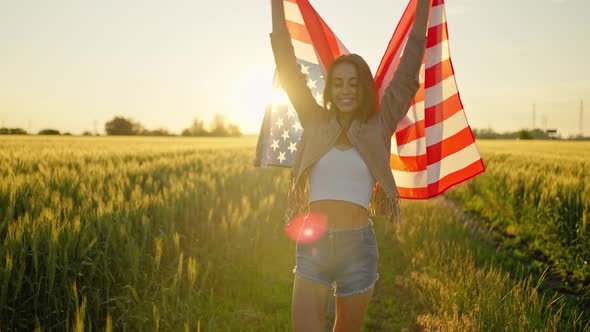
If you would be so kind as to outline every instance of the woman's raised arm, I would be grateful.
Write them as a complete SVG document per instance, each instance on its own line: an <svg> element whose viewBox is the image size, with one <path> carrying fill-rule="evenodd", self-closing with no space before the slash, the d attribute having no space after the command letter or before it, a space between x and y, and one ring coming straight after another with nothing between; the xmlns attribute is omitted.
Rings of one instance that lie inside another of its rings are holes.
<svg viewBox="0 0 590 332"><path fill-rule="evenodd" d="M420 85L419 80L419 73L424 55L426 44L426 33L428 22L428 18L432 0L418 0L414 21L399 65L391 81L386 90L381 102L381 107L378 113L381 117L382 123L385 129L385 133L388 138L395 132L398 122L405 116Z"/></svg>
<svg viewBox="0 0 590 332"><path fill-rule="evenodd" d="M307 124L315 120L316 116L321 112L322 108L316 101L307 85L307 77L301 72L301 68L296 59L294 49L290 39L286 24L284 9L283 0L271 0L273 32L271 34L271 42L280 83L283 88L287 93L297 113L302 126L305 128Z"/></svg>

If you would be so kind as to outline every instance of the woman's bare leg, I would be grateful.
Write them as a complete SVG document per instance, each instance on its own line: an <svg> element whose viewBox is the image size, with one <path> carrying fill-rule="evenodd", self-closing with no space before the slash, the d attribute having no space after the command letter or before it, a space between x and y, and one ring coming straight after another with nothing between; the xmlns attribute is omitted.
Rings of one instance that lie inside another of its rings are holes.
<svg viewBox="0 0 590 332"><path fill-rule="evenodd" d="M336 297L336 319L333 331L336 332L360 332L366 310L373 294L374 288L371 288L363 293L355 294L350 296L340 297Z"/></svg>
<svg viewBox="0 0 590 332"><path fill-rule="evenodd" d="M292 323L294 332L323 332L326 315L329 296L331 288L317 282L307 279L295 274L295 278L293 290L292 307Z"/></svg>

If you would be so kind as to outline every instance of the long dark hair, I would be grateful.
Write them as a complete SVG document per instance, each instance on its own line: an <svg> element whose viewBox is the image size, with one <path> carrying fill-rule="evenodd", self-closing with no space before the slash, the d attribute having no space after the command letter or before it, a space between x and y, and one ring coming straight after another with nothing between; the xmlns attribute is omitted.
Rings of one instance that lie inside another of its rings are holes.
<svg viewBox="0 0 590 332"><path fill-rule="evenodd" d="M355 113L355 117L361 121L366 122L370 116L376 112L378 103L378 91L372 74L370 68L364 59L360 56L356 54L349 54L347 55L342 55L333 62L329 69L326 82L324 89L324 107L327 109L332 109L332 89L333 71L336 66L341 63L349 63L355 66L359 77L360 97L359 109Z"/></svg>

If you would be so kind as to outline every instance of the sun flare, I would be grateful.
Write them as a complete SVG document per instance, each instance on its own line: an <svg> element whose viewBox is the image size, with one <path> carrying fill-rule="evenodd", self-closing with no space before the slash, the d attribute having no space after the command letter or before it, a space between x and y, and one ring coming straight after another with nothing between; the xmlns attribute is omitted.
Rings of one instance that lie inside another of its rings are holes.
<svg viewBox="0 0 590 332"><path fill-rule="evenodd" d="M239 124L246 132L251 131L256 131L259 129L263 119L266 106L274 100L275 91L272 85L272 76L267 75L263 72L248 74L240 80L238 87L239 91L236 95L237 97L234 102L239 112Z"/></svg>

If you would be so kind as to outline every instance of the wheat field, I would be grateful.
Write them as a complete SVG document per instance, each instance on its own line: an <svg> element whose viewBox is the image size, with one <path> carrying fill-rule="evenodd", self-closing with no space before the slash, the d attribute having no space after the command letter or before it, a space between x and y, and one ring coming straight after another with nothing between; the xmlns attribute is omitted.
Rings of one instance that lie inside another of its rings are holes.
<svg viewBox="0 0 590 332"><path fill-rule="evenodd" d="M284 233L284 214L288 176L288 169L259 169L252 166L256 137L235 138L129 137L15 137L2 137L0 147L0 330L151 331L288 331L290 327L290 306L295 246ZM484 181L484 185L465 183L447 192L456 206L444 197L425 201L403 201L402 210L405 225L397 235L379 219L375 220L380 253L379 279L364 327L366 331L577 331L589 329L587 313L559 293L543 288L543 276L516 272L502 261L498 246L484 226L478 226L464 218L462 202L471 189L502 190ZM588 188L573 198L571 173L581 166L574 164L561 167L548 183L531 176L520 184L528 194L529 186L556 183L532 199L547 200L547 192L562 193L587 217ZM490 143L482 150L484 157L509 159L524 154L534 159L536 153L529 148L499 156L489 152L503 148ZM521 228L504 223L502 231L523 234ZM573 156L588 170L586 154ZM567 221L586 231L586 220ZM575 155L579 149L563 149L560 153ZM548 172L538 165L529 167L536 172ZM487 165L489 174L497 174L492 163ZM558 175L567 171L571 178L563 178ZM496 222L484 213L480 217Z"/></svg>

